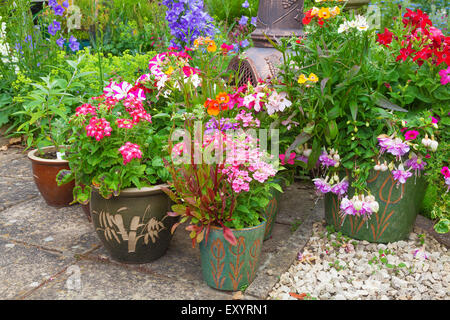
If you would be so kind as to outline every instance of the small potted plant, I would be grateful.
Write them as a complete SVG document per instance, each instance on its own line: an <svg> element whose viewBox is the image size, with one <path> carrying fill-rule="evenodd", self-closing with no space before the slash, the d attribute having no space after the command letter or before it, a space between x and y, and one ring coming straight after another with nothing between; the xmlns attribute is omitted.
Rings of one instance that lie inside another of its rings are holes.
<svg viewBox="0 0 450 320"><path fill-rule="evenodd" d="M276 173L275 167L265 160L264 154L255 146L255 142L251 136L243 135L231 136L220 131L210 134L204 134L202 143L195 141L191 144L184 142L177 143L173 148L174 158L166 163L172 177L171 188L164 189L175 203L172 208L170 215L180 217L180 223L190 223L186 228L189 232L194 247L198 242L200 247L203 278L209 286L222 290L238 290L244 286L248 286L255 278L264 237L266 224L264 217L264 211L272 196L270 192L271 188L280 189L279 185L271 182ZM189 153L191 146L194 153L200 155L199 159ZM220 160L220 155L227 150L225 159ZM179 155L180 159L175 158Z"/></svg>
<svg viewBox="0 0 450 320"><path fill-rule="evenodd" d="M96 232L113 259L126 263L147 263L160 257L166 252L172 236L170 231L176 219L166 215L170 208L170 199L162 190L169 176L169 172L165 169L163 161L167 153L165 146L170 128L161 120L156 119L156 123L152 123L152 117L148 112L151 89L146 88L146 81L137 81L134 85L124 82L117 83L113 81L106 87L102 96L92 98L90 102L79 106L69 122L69 126L72 131L66 153L71 172L61 172L59 176L61 185L75 179L76 186L73 191L74 200L85 205L90 202L90 211Z"/></svg>
<svg viewBox="0 0 450 320"><path fill-rule="evenodd" d="M17 133L25 135L28 148L32 147L36 148L28 152L28 157L32 163L32 168L34 180L41 194L48 205L56 207L68 206L73 200L72 194L74 183L61 186L57 185L56 176L60 171L69 169L65 154L66 148L67 131L65 123L72 106L78 104L80 99L67 92L75 90L81 86L78 80L83 74L79 72L78 65L84 57L80 56L77 61L68 61L69 66L73 69L72 73L68 72L68 79L60 78L42 77L42 83L31 83L35 88L26 98L23 111L19 111L14 114L27 118L17 129Z"/></svg>

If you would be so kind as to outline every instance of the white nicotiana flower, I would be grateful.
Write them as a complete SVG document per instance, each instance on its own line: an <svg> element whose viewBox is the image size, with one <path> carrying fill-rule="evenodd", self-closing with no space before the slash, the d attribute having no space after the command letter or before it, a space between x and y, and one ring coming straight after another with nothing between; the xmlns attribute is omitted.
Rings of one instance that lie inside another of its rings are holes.
<svg viewBox="0 0 450 320"><path fill-rule="evenodd" d="M338 33L343 33L348 31L349 30L349 26L347 21L344 22L344 23L340 25L338 29Z"/></svg>

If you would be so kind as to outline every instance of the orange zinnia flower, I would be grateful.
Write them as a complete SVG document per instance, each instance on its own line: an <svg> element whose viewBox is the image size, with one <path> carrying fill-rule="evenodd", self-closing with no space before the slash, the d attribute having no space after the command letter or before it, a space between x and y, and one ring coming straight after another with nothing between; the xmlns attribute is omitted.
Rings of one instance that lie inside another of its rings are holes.
<svg viewBox="0 0 450 320"><path fill-rule="evenodd" d="M207 113L210 115L216 116L219 114L220 110L220 106L218 101L208 98L205 102L205 104L204 105L207 110Z"/></svg>
<svg viewBox="0 0 450 320"><path fill-rule="evenodd" d="M230 100L230 98L228 94L224 92L220 92L216 97L216 99L219 103L223 104L227 104Z"/></svg>

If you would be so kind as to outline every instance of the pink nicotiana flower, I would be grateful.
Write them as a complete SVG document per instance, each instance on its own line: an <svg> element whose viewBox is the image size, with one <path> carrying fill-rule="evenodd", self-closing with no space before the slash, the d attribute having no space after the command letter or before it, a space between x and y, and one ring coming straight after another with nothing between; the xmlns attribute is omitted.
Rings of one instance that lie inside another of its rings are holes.
<svg viewBox="0 0 450 320"><path fill-rule="evenodd" d="M128 97L128 93L133 87L132 85L127 82L121 82L121 83L114 85L111 88L113 93L113 97L117 100L122 100Z"/></svg>
<svg viewBox="0 0 450 320"><path fill-rule="evenodd" d="M441 171L440 171L442 175L444 175L445 178L450 178L450 170L447 166L443 166L445 167L442 167Z"/></svg>
<svg viewBox="0 0 450 320"><path fill-rule="evenodd" d="M125 165L134 159L141 158L142 158L142 153L139 145L131 143L132 142L126 142L126 144L119 148L119 152L122 154L123 160L123 164Z"/></svg>
<svg viewBox="0 0 450 320"><path fill-rule="evenodd" d="M441 78L441 80L440 80L442 85L446 85L446 84L450 83L450 66L446 69L444 69L439 72L439 74Z"/></svg>
<svg viewBox="0 0 450 320"><path fill-rule="evenodd" d="M405 133L405 139L408 140L414 140L418 137L419 133L418 131L414 130L410 130Z"/></svg>
<svg viewBox="0 0 450 320"><path fill-rule="evenodd" d="M280 154L279 156L281 164L282 165L289 164L294 165L295 163L296 154L297 153L291 152L286 162L286 155L284 154Z"/></svg>
<svg viewBox="0 0 450 320"><path fill-rule="evenodd" d="M112 131L110 124L106 119L102 118L98 118L94 116L86 127L87 135L93 137L98 141L102 139L106 136L110 136L110 135Z"/></svg>

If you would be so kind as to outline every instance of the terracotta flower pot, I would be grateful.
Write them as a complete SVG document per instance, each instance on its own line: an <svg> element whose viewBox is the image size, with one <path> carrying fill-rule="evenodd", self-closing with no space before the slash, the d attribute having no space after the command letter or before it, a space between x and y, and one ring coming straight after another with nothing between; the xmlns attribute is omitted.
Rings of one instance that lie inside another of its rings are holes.
<svg viewBox="0 0 450 320"><path fill-rule="evenodd" d="M360 240L364 240L375 243L387 243L407 239L414 226L416 218L418 214L424 197L426 185L424 176L416 178L414 177L409 178L405 184L398 186L389 172L372 171L371 176L368 180L368 188L379 204L379 211L375 213L366 221L359 217L355 216L346 216L345 218L340 215L340 200L333 194L328 192L325 196L325 217L328 225L333 225L335 229L352 238ZM354 189L348 188L349 199L354 193Z"/></svg>
<svg viewBox="0 0 450 320"><path fill-rule="evenodd" d="M200 244L201 261L203 278L210 287L221 290L236 291L251 284L256 276L262 248L266 226L265 221L258 226L239 230L233 230L233 233L237 239L237 244L233 247L223 236L223 232L221 228L213 227L210 230L207 241L203 240Z"/></svg>
<svg viewBox="0 0 450 320"><path fill-rule="evenodd" d="M32 170L35 183L44 199L49 206L60 207L69 206L73 199L73 195L74 181L65 185L57 186L56 177L60 170L70 170L68 162L64 160L50 159L45 159L38 156L39 152L37 149L29 152L28 157L32 163ZM56 149L53 147L40 148L43 153L47 152L51 152Z"/></svg>
<svg viewBox="0 0 450 320"><path fill-rule="evenodd" d="M90 209L92 221L98 236L113 259L120 262L133 264L146 263L153 261L164 255L168 248L172 235L170 231L177 218L167 216L167 212L170 211L171 200L161 189L162 185L153 187L139 189L133 188L122 190L119 196L105 199L94 189L91 194Z"/></svg>

